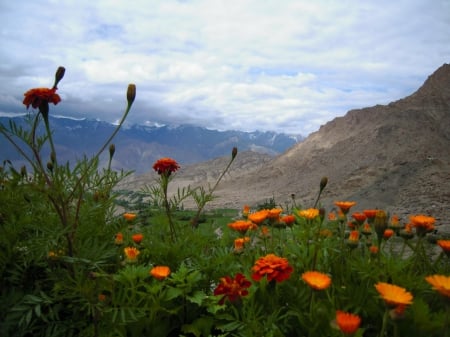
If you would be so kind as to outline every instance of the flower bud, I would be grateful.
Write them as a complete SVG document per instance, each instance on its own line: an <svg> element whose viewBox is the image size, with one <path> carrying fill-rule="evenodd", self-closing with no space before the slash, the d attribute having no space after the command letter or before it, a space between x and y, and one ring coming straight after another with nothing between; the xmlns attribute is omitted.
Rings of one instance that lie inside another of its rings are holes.
<svg viewBox="0 0 450 337"><path fill-rule="evenodd" d="M132 105L135 99L136 93L136 88L135 84L129 84L128 86L127 93L127 97L128 105Z"/></svg>
<svg viewBox="0 0 450 337"><path fill-rule="evenodd" d="M110 144L109 149L109 153L111 159L114 155L115 151L115 144Z"/></svg>
<svg viewBox="0 0 450 337"><path fill-rule="evenodd" d="M387 216L386 212L382 210L378 210L375 216L374 223L374 227L377 234L378 240L379 238L380 242L384 235L384 233L387 227Z"/></svg>
<svg viewBox="0 0 450 337"><path fill-rule="evenodd" d="M50 160L48 163L47 161L47 166L48 170L52 172L53 170L53 164Z"/></svg>
<svg viewBox="0 0 450 337"><path fill-rule="evenodd" d="M320 191L324 191L322 190L326 187L328 180L328 178L327 177L323 177L320 182Z"/></svg>
<svg viewBox="0 0 450 337"><path fill-rule="evenodd" d="M238 152L238 151L237 147L233 147L232 152L232 158L233 160L236 156Z"/></svg>
<svg viewBox="0 0 450 337"><path fill-rule="evenodd" d="M55 74L55 80L53 88L56 89L58 84L62 79L64 76L65 72L65 68L61 66L59 66Z"/></svg>

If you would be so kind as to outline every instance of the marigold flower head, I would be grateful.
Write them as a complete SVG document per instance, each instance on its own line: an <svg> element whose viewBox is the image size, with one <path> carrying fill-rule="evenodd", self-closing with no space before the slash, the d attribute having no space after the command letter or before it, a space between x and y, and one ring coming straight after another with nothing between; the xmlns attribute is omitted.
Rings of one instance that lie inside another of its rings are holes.
<svg viewBox="0 0 450 337"><path fill-rule="evenodd" d="M410 292L406 291L406 289L396 285L390 284L383 282L379 282L374 286L378 292L387 305L392 306L404 305L408 305L412 304L413 300L413 296Z"/></svg>
<svg viewBox="0 0 450 337"><path fill-rule="evenodd" d="M133 263L137 261L138 256L140 253L140 252L137 248L133 247L126 247L125 246L124 251L126 257L126 261L130 263Z"/></svg>
<svg viewBox="0 0 450 337"><path fill-rule="evenodd" d="M369 223L365 223L362 228L361 233L367 236L371 234L372 234L372 228L370 224Z"/></svg>
<svg viewBox="0 0 450 337"><path fill-rule="evenodd" d="M265 256L258 259L252 269L253 273L251 278L256 281L260 281L263 276L267 276L267 280L270 281L275 280L276 282L280 282L288 279L293 271L293 268L289 264L286 258L279 257L273 254L269 254Z"/></svg>
<svg viewBox="0 0 450 337"><path fill-rule="evenodd" d="M332 213L331 211L328 215L328 220L331 221L335 221L337 218L336 213L332 211Z"/></svg>
<svg viewBox="0 0 450 337"><path fill-rule="evenodd" d="M450 298L450 276L438 275L430 275L425 278L426 281L431 285L432 285L433 289L437 291L442 295Z"/></svg>
<svg viewBox="0 0 450 337"><path fill-rule="evenodd" d="M98 301L101 302L105 302L106 300L106 295L104 294L99 294L98 297Z"/></svg>
<svg viewBox="0 0 450 337"><path fill-rule="evenodd" d="M261 226L261 236L266 237L270 236L270 231L268 227L269 226Z"/></svg>
<svg viewBox="0 0 450 337"><path fill-rule="evenodd" d="M267 217L272 220L275 220L279 219L280 215L282 211L282 209L280 208L273 208L268 210Z"/></svg>
<svg viewBox="0 0 450 337"><path fill-rule="evenodd" d="M248 219L258 225L265 221L268 217L268 210L264 209L265 210L261 210L248 214Z"/></svg>
<svg viewBox="0 0 450 337"><path fill-rule="evenodd" d="M123 234L120 232L116 234L115 237L115 243L116 245L120 245L123 244Z"/></svg>
<svg viewBox="0 0 450 337"><path fill-rule="evenodd" d="M250 206L248 205L244 205L243 208L242 213L244 217L247 217L250 212Z"/></svg>
<svg viewBox="0 0 450 337"><path fill-rule="evenodd" d="M294 215L290 214L288 215L286 215L281 218L281 221L285 223L286 225L290 227L291 226L295 223L296 219Z"/></svg>
<svg viewBox="0 0 450 337"><path fill-rule="evenodd" d="M238 220L236 221L228 224L228 227L234 230L243 234L245 234L249 229L253 229L257 227L256 226L253 222L246 220Z"/></svg>
<svg viewBox="0 0 450 337"><path fill-rule="evenodd" d="M234 251L238 253L242 251L243 250L246 243L250 242L250 237L244 237L242 238L238 238L234 240Z"/></svg>
<svg viewBox="0 0 450 337"><path fill-rule="evenodd" d="M331 285L331 278L326 274L316 271L308 271L304 273L303 273L301 277L310 287L316 290L323 290L327 288Z"/></svg>
<svg viewBox="0 0 450 337"><path fill-rule="evenodd" d="M352 217L356 220L359 225L363 224L367 217L364 213L360 212L354 212L353 214L352 212Z"/></svg>
<svg viewBox="0 0 450 337"><path fill-rule="evenodd" d="M314 208L310 208L305 210L300 210L298 211L298 215L309 220L315 219L319 214L319 209Z"/></svg>
<svg viewBox="0 0 450 337"><path fill-rule="evenodd" d="M388 239L392 237L395 233L394 230L390 229L385 229L385 230L383 234L383 238L387 240Z"/></svg>
<svg viewBox="0 0 450 337"><path fill-rule="evenodd" d="M53 103L54 105L58 104L61 100L60 96L56 92L56 88L48 89L50 88L36 88L29 90L24 94L25 98L24 97L23 103L28 109L30 105L34 108L38 108L44 103L48 104L49 103Z"/></svg>
<svg viewBox="0 0 450 337"><path fill-rule="evenodd" d="M360 325L361 321L361 319L358 315L345 312L338 310L336 313L336 322L339 328L344 334L348 334L350 335L355 333L358 329Z"/></svg>
<svg viewBox="0 0 450 337"><path fill-rule="evenodd" d="M177 171L180 167L177 162L173 159L165 157L158 160L154 163L153 168L159 175L165 175L169 176L172 173Z"/></svg>
<svg viewBox="0 0 450 337"><path fill-rule="evenodd" d="M169 267L167 266L155 266L150 270L149 274L155 278L159 280L162 280L166 278L170 275L171 271Z"/></svg>
<svg viewBox="0 0 450 337"><path fill-rule="evenodd" d="M238 300L242 297L248 295L248 289L251 285L250 281L246 279L244 275L238 272L234 278L227 276L221 278L219 284L214 291L214 296L223 295L219 302L220 305L224 304L224 303L227 298L230 302L234 302Z"/></svg>
<svg viewBox="0 0 450 337"><path fill-rule="evenodd" d="M415 215L410 217L410 221L412 225L416 228L416 231L419 236L423 236L427 233L434 230L435 218L430 216L422 215Z"/></svg>
<svg viewBox="0 0 450 337"><path fill-rule="evenodd" d="M132 239L136 244L140 244L142 241L144 237L143 234L139 233L132 235Z"/></svg>
<svg viewBox="0 0 450 337"><path fill-rule="evenodd" d="M359 231L357 230L352 230L349 235L347 243L350 247L354 248L358 246L359 242Z"/></svg>
<svg viewBox="0 0 450 337"><path fill-rule="evenodd" d="M444 240L440 239L442 240L437 240L437 243L442 249L446 254L449 253L450 253L450 240Z"/></svg>
<svg viewBox="0 0 450 337"><path fill-rule="evenodd" d="M355 206L356 204L356 202L350 201L337 201L333 203L342 210L341 211L345 214L347 214L351 207Z"/></svg>
<svg viewBox="0 0 450 337"><path fill-rule="evenodd" d="M378 246L374 245L371 245L369 248L369 250L371 254L372 255L376 256L379 252L379 250Z"/></svg>
<svg viewBox="0 0 450 337"><path fill-rule="evenodd" d="M134 220L137 216L135 213L125 213L124 212L123 217L126 221L130 221L129 222Z"/></svg>
<svg viewBox="0 0 450 337"><path fill-rule="evenodd" d="M363 210L363 212L366 216L369 219L371 219L375 218L376 214L379 211L376 209L370 209L366 210Z"/></svg>

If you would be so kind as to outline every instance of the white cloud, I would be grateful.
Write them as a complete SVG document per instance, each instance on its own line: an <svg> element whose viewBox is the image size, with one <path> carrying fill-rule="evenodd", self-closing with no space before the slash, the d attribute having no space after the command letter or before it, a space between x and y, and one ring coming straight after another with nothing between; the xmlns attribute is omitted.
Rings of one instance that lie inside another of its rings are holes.
<svg viewBox="0 0 450 337"><path fill-rule="evenodd" d="M39 0L31 2L1 3L0 8L2 52L0 56L0 112L24 112L20 103L24 91L31 87L51 85L55 68L63 64L67 69L66 76L59 86L63 101L57 112L112 121L120 118L127 85L131 82L137 84L137 99L128 120L143 123L198 123L209 128L253 130L272 130L306 134L316 130L327 121L353 108L387 103L410 94L439 66L450 61L450 0L356 1L264 1L251 0L145 1L62 1Z"/></svg>

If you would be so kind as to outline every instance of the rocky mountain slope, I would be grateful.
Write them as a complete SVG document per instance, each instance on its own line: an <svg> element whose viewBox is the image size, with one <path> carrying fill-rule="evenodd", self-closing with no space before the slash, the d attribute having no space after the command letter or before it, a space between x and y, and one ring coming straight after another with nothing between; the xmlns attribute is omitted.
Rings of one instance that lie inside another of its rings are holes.
<svg viewBox="0 0 450 337"><path fill-rule="evenodd" d="M246 164L246 153L240 153L229 174L217 190L217 198L211 206L241 207L245 204L255 205L273 197L282 205L291 200L291 194L295 194L297 202L305 207L312 207L321 177L327 176L330 182L323 194L322 205L331 210L334 200L351 200L359 202L354 210L377 207L398 214L406 220L408 214L424 213L436 217L441 224L450 224L450 64L444 64L430 76L419 90L407 97L386 105L381 105L349 111L345 116L336 118L284 153L272 159ZM217 161L195 166L179 173L173 183L174 189L178 180L184 184L207 182L224 164Z"/></svg>

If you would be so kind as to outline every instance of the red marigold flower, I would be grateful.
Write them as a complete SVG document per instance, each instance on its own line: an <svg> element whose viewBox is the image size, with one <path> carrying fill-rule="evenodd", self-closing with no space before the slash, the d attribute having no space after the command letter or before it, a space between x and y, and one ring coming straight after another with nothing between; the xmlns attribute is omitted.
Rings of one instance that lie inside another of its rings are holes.
<svg viewBox="0 0 450 337"><path fill-rule="evenodd" d="M236 221L228 224L228 227L243 234L245 234L249 229L253 229L257 227L256 226L253 222L245 220L238 220Z"/></svg>
<svg viewBox="0 0 450 337"><path fill-rule="evenodd" d="M238 273L234 278L227 276L221 278L219 284L214 291L215 296L219 295L223 295L219 302L220 305L224 304L227 297L230 302L234 302L244 296L247 296L249 292L248 292L247 288L251 287L251 282L245 278L244 274Z"/></svg>
<svg viewBox="0 0 450 337"><path fill-rule="evenodd" d="M162 280L166 278L170 275L171 271L169 267L167 266L155 266L150 270L149 274L155 278L159 280Z"/></svg>
<svg viewBox="0 0 450 337"><path fill-rule="evenodd" d="M252 275L252 279L256 281L260 281L263 276L267 276L268 281L276 280L276 282L280 282L285 280L289 278L291 273L292 273L293 269L289 264L286 258L279 257L273 254L269 254L265 256L258 259L252 269L254 273Z"/></svg>
<svg viewBox="0 0 450 337"><path fill-rule="evenodd" d="M357 204L355 203L357 202L349 201L337 201L333 203L342 210L341 211L345 214L347 214L351 207L352 207Z"/></svg>
<svg viewBox="0 0 450 337"><path fill-rule="evenodd" d="M301 277L310 287L316 290L323 290L327 288L331 285L331 278L327 275L323 273L316 271L308 271L304 273L303 273Z"/></svg>
<svg viewBox="0 0 450 337"><path fill-rule="evenodd" d="M281 221L285 223L287 226L291 226L295 223L296 219L294 215L290 214L288 215L286 215L281 218Z"/></svg>
<svg viewBox="0 0 450 337"><path fill-rule="evenodd" d="M371 245L369 248L369 250L371 254L371 255L375 256L379 253L379 249L378 246L374 245Z"/></svg>
<svg viewBox="0 0 450 337"><path fill-rule="evenodd" d="M394 234L395 233L394 230L390 229L386 229L383 234L383 238L387 240L387 239L391 238Z"/></svg>
<svg viewBox="0 0 450 337"><path fill-rule="evenodd" d="M364 210L363 212L366 216L367 218L371 219L375 218L376 215L378 211L377 209L372 209L368 210Z"/></svg>
<svg viewBox="0 0 450 337"><path fill-rule="evenodd" d="M30 105L34 108L40 107L42 103L46 102L49 103L53 103L54 105L58 104L61 100L60 96L56 92L56 88L51 89L47 88L36 88L29 90L24 94L25 98L24 97L23 103L28 109Z"/></svg>
<svg viewBox="0 0 450 337"><path fill-rule="evenodd" d="M178 170L180 167L177 162L173 159L165 157L158 160L154 163L153 168L159 175L163 174L168 175Z"/></svg>
<svg viewBox="0 0 450 337"><path fill-rule="evenodd" d="M353 334L357 331L359 327L361 322L361 318L357 315L346 312L345 312L338 310L336 313L336 322L340 330L345 334Z"/></svg>
<svg viewBox="0 0 450 337"><path fill-rule="evenodd" d="M358 212L356 212L352 214L352 217L357 221L359 225L363 224L367 217L364 213Z"/></svg>
<svg viewBox="0 0 450 337"><path fill-rule="evenodd" d="M143 239L144 235L143 237L143 234L139 233L132 235L132 239L136 244L140 244Z"/></svg>

